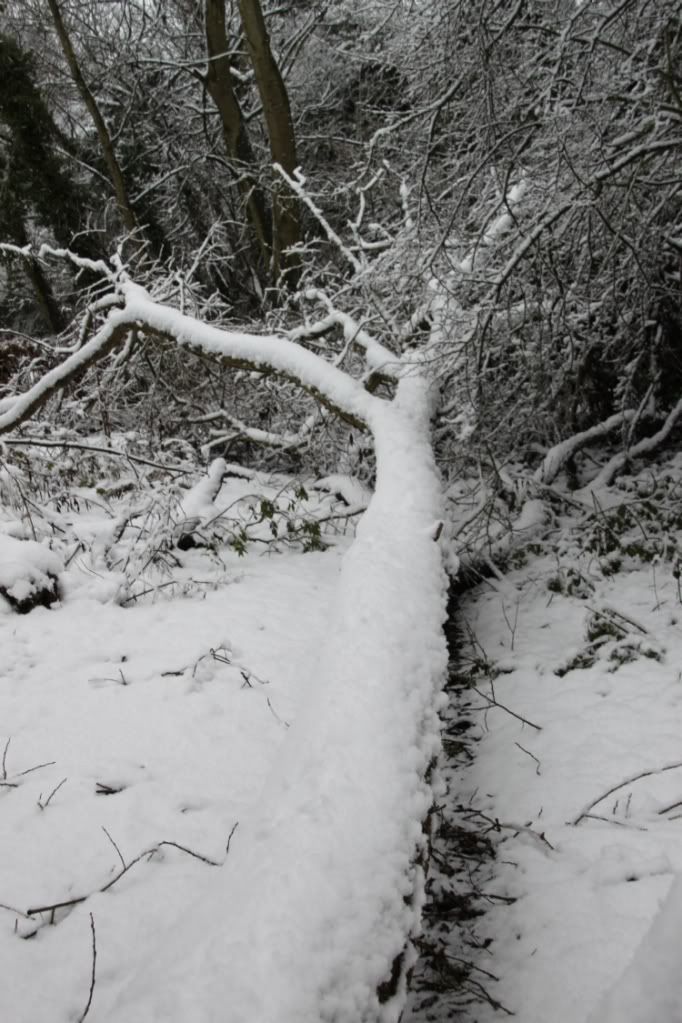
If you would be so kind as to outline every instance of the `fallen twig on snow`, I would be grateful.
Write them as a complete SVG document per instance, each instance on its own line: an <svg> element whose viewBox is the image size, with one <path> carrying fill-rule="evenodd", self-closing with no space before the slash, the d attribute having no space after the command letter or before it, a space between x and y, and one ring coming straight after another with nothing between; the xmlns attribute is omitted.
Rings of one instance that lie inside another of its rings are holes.
<svg viewBox="0 0 682 1023"><path fill-rule="evenodd" d="M19 782L10 779L9 781L7 767L7 756L12 737L10 736L7 740L4 747L2 757L0 761L0 788L19 788ZM13 779L18 779L45 767L54 766L56 762L53 761L49 762L44 762L9 776ZM61 782L59 787L64 783ZM55 794L53 792L50 797Z"/></svg>
<svg viewBox="0 0 682 1023"><path fill-rule="evenodd" d="M536 775L540 776L541 772L540 767L540 760L531 752L519 743L515 742L516 746L535 761L536 767Z"/></svg>
<svg viewBox="0 0 682 1023"><path fill-rule="evenodd" d="M538 731L542 731L542 727L536 724L502 704L493 696L489 696L474 686L471 687L475 693L487 701L490 706L496 707L505 711L512 716L523 723L528 725Z"/></svg>
<svg viewBox="0 0 682 1023"><path fill-rule="evenodd" d="M594 614L605 619L618 628L623 629L618 623L613 621L614 618L619 619L627 623L644 635L650 634L645 627L630 617L609 606L605 606L601 609L591 607L590 605L586 605L587 609Z"/></svg>
<svg viewBox="0 0 682 1023"><path fill-rule="evenodd" d="M275 718L278 722L286 728L290 728L290 723L280 717L274 709L274 708L269 697L266 698L268 707Z"/></svg>
<svg viewBox="0 0 682 1023"><path fill-rule="evenodd" d="M471 815L489 824L489 830L496 831L503 830L510 830L516 833L528 834L533 840L548 848L552 851L555 851L555 847L546 839L544 832L540 833L531 828L530 825L522 825L512 822L503 822L496 818L493 818L479 811L476 811Z"/></svg>
<svg viewBox="0 0 682 1023"><path fill-rule="evenodd" d="M107 829L102 825L102 830L114 848L124 869L126 865L125 860L123 856L119 847Z"/></svg>
<svg viewBox="0 0 682 1023"><path fill-rule="evenodd" d="M584 819L590 815L591 810L606 798L627 785L635 783L643 778L666 772L674 769L678 769L682 768L682 762L676 762L659 768L655 768L643 771L629 777L610 788L605 792L585 806L577 816L567 823L577 825Z"/></svg>
<svg viewBox="0 0 682 1023"><path fill-rule="evenodd" d="M96 979L96 963L97 957L96 934L93 914L89 913L92 938L92 959L91 978L89 992L87 1002L83 1011L78 1020L78 1023L83 1023L89 1012L92 1003Z"/></svg>
<svg viewBox="0 0 682 1023"><path fill-rule="evenodd" d="M63 785L69 780L65 777L54 787L44 802L43 801L41 792L37 801L37 804L40 810L45 810L49 805L52 799Z"/></svg>
<svg viewBox="0 0 682 1023"><path fill-rule="evenodd" d="M94 893L27 909L24 915L30 917L44 913L50 913L54 922L54 912L59 909L74 906L86 901L93 894L102 894L111 888L134 866L145 858L150 858L163 847L167 846L175 848L196 859L208 865L218 867L222 866L224 862L214 860L172 840L164 840L138 854L134 859L126 863L120 851L106 831L124 865L122 869L109 881ZM230 841L238 825L237 821L229 834L226 850L226 856L229 851Z"/></svg>

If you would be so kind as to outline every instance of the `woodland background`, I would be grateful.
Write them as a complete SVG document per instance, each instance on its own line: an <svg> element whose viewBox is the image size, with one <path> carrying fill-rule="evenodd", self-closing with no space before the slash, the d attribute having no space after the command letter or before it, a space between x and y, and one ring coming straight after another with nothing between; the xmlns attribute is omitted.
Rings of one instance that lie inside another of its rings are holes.
<svg viewBox="0 0 682 1023"><path fill-rule="evenodd" d="M296 340L348 366L354 358L353 331L368 330L397 355L409 347L426 347L442 395L434 430L439 464L449 480L473 472L509 502L502 465L534 471L548 447L606 421L621 449L658 430L680 398L680 22L677 2L409 2L260 4L256 2L32 2L3 4L0 111L1 236L24 253L3 249L0 291L1 388L7 398L26 389L89 335L107 310L106 280L81 260L115 259L156 297L207 322L297 333ZM325 413L298 436L311 402L296 389L258 375L223 373L216 364L142 332L124 351L69 387L39 413L68 440L84 432L136 432L138 445L191 457L212 454L321 473L340 467L371 480L369 445ZM300 166L306 184L287 184Z"/></svg>

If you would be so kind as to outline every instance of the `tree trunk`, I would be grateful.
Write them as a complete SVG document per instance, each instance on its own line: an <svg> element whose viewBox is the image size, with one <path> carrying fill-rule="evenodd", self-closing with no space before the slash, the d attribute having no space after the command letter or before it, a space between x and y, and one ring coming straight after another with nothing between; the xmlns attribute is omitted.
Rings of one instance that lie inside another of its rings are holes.
<svg viewBox="0 0 682 1023"><path fill-rule="evenodd" d="M56 300L50 283L37 259L32 255L28 255L25 260L24 265L25 272L32 285L33 289L41 315L51 332L58 333L65 327L65 321L59 306ZM30 243L23 220L18 216L14 216L11 229L14 237L20 247L25 247Z"/></svg>
<svg viewBox="0 0 682 1023"><path fill-rule="evenodd" d="M138 223L127 193L121 169L117 161L111 136L94 97L84 78L58 5L57 0L47 0L60 43L72 77L79 91L94 124L99 140L111 182L113 186L121 220L128 231L133 232L138 228Z"/></svg>
<svg viewBox="0 0 682 1023"><path fill-rule="evenodd" d="M296 142L288 94L278 66L273 55L259 0L240 0L239 8L248 49L263 107L273 162L279 163L288 174L292 176L297 166ZM300 237L300 222L298 201L280 180L275 180L273 187L273 261L275 273L288 272L289 279L297 276L298 259L291 253L287 254L287 250L298 244Z"/></svg>
<svg viewBox="0 0 682 1023"><path fill-rule="evenodd" d="M225 0L206 0L205 8L206 16L205 20L208 66L206 77L206 87L220 114L223 136L228 156L234 164L239 180L239 187L245 203L248 217L257 239L262 254L269 263L272 247L272 227L264 195L253 177L255 160L241 110L233 88L225 22Z"/></svg>

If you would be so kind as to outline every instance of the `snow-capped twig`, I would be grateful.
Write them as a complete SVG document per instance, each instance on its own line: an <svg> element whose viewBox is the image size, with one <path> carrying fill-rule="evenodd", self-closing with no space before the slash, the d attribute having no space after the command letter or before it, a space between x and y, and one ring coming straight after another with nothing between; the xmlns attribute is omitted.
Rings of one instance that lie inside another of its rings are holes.
<svg viewBox="0 0 682 1023"><path fill-rule="evenodd" d="M397 379L400 374L400 360L398 356L371 336L368 331L351 316L336 307L325 293L318 289L309 288L302 295L308 301L316 301L324 306L328 314L324 321L326 329L336 324L342 328L345 340L350 345L364 351L367 366L372 370L392 379ZM310 328L302 327L290 332L288 336L292 341L302 337L309 331L317 332L318 324L313 324Z"/></svg>
<svg viewBox="0 0 682 1023"><path fill-rule="evenodd" d="M274 163L273 167L295 194L308 208L325 232L329 241L333 243L358 274L363 270L363 265L344 243L340 237L331 226L321 210L314 202L304 187L306 180L301 171L297 169L292 177L283 169L279 163Z"/></svg>
<svg viewBox="0 0 682 1023"><path fill-rule="evenodd" d="M238 418L232 415L223 409L218 411L214 416L221 419L234 429L236 435L249 440L254 443L284 449L290 449L303 445L308 439L309 431L302 429L297 433L278 433L260 428L251 427ZM211 440L211 446L215 446L217 438Z"/></svg>
<svg viewBox="0 0 682 1023"><path fill-rule="evenodd" d="M68 249L62 248L56 248L47 244L42 244L36 254L31 244L21 247L7 243L0 243L0 253L18 256L27 260L36 259L42 260L49 256L70 261L79 269L98 273L112 281L116 280L121 268L117 267L114 271L104 260L93 260L80 256Z"/></svg>
<svg viewBox="0 0 682 1023"><path fill-rule="evenodd" d="M509 231L514 222L513 214L515 209L520 203L527 189L527 180L522 176L500 200L498 207L502 209L484 230L469 253L458 263L458 268L462 273L469 274L480 269L485 260L485 253L493 247L497 240ZM477 259L480 253L481 258Z"/></svg>
<svg viewBox="0 0 682 1023"><path fill-rule="evenodd" d="M196 348L214 356L230 367L267 374L276 374L297 384L355 428L366 430L375 404L384 402L367 393L362 383L313 353L281 336L256 334L243 331L224 330L211 326L154 301L143 288L128 282L120 285L125 304L123 308L112 310L99 330L84 346L42 377L27 391L15 398L8 410L0 414L0 433L12 430L29 417L53 394L63 389L75 376L103 358L124 341L130 329L136 327L153 337L173 341L183 347Z"/></svg>

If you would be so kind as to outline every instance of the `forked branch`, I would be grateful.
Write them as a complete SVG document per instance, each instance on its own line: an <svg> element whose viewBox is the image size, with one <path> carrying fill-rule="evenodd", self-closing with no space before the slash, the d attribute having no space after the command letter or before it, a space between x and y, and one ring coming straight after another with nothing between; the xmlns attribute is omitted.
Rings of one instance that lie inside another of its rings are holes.
<svg viewBox="0 0 682 1023"><path fill-rule="evenodd" d="M366 430L374 402L382 400L368 393L361 383L315 354L280 336L263 336L240 331L228 331L204 324L171 308L155 303L142 288L122 279L118 287L122 308L113 308L96 334L85 344L42 378L26 392L13 398L4 400L0 409L0 434L12 430L29 418L55 393L74 381L91 366L105 357L125 340L133 330L152 338L162 339L212 355L231 368L277 375L298 385L355 429Z"/></svg>

